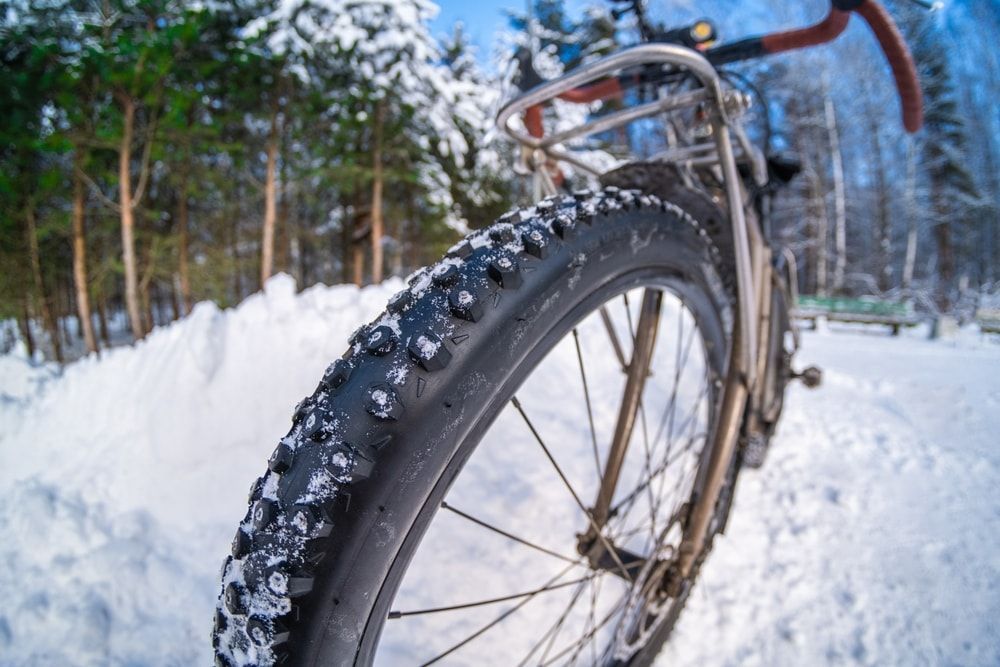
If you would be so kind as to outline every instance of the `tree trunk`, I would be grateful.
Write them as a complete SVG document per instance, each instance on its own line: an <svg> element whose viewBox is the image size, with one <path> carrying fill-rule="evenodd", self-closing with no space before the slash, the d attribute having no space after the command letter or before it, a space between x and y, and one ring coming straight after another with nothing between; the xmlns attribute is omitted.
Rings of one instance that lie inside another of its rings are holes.
<svg viewBox="0 0 1000 667"><path fill-rule="evenodd" d="M289 252L289 205L283 179L283 183L281 201L278 207L277 222L275 236L276 249L274 267L275 273L288 272Z"/></svg>
<svg viewBox="0 0 1000 667"><path fill-rule="evenodd" d="M153 244L151 243L145 246L143 255L142 270L138 285L140 304L142 311L142 324L144 335L148 334L152 331L156 324L153 309L153 303L150 289L154 275L154 268L153 261L154 259Z"/></svg>
<svg viewBox="0 0 1000 667"><path fill-rule="evenodd" d="M267 157L265 189L265 205L261 251L261 266L260 281L262 287L271 276L273 271L274 245L277 199L277 183L276 172L279 136L278 131L278 111L276 107L272 112L271 124L266 147Z"/></svg>
<svg viewBox="0 0 1000 667"><path fill-rule="evenodd" d="M814 210L813 240L815 269L815 292L821 296L826 296L828 292L828 234L829 222L826 201L826 189L817 169L810 169L810 187Z"/></svg>
<svg viewBox="0 0 1000 667"><path fill-rule="evenodd" d="M31 330L30 298L26 294L22 299L23 313L23 317L18 319L22 337L25 343L27 353L30 360L34 357L36 346Z"/></svg>
<svg viewBox="0 0 1000 667"><path fill-rule="evenodd" d="M35 290L37 294L44 327L50 339L55 359L62 364L64 360L59 330L53 315L51 305L46 292L41 271L34 203L30 201L25 210L25 218L27 225L29 256Z"/></svg>
<svg viewBox="0 0 1000 667"><path fill-rule="evenodd" d="M106 309L106 301L103 297L98 300L98 317L100 333L101 338L105 347L111 347Z"/></svg>
<svg viewBox="0 0 1000 667"><path fill-rule="evenodd" d="M377 101L374 118L373 175L371 214L372 282L378 284L383 280L383 256L382 239L384 231L383 210L382 202L384 181L382 154L385 107L384 99Z"/></svg>
<svg viewBox="0 0 1000 667"><path fill-rule="evenodd" d="M133 336L136 341L141 340L145 334L143 327L139 298L137 261L135 250L134 209L131 178L131 146L134 130L135 102L130 96L122 96L123 128L119 151L119 197L124 270L125 274L125 298L127 311Z"/></svg>
<svg viewBox="0 0 1000 667"><path fill-rule="evenodd" d="M274 268L275 272L289 272L290 241L290 227L291 204L288 189L288 160L283 160L281 164L280 178L281 184L279 193L280 197L277 210L277 217L275 235L275 253Z"/></svg>
<svg viewBox="0 0 1000 667"><path fill-rule="evenodd" d="M178 287L179 281L175 275L172 281L171 280L169 294L172 318L171 321L175 321L181 318L184 314L181 304Z"/></svg>
<svg viewBox="0 0 1000 667"><path fill-rule="evenodd" d="M230 249L231 257L234 269L233 283L234 295L234 303L240 303L243 293L239 249L239 229L238 214L232 218L230 241Z"/></svg>
<svg viewBox="0 0 1000 667"><path fill-rule="evenodd" d="M937 272L938 276L937 297L937 306L941 312L949 312L951 305L951 287L954 277L954 251L951 238L950 219L947 203L942 201L943 193L935 192L935 223L933 229L933 235L937 250Z"/></svg>
<svg viewBox="0 0 1000 667"><path fill-rule="evenodd" d="M403 277L403 247L402 243L403 229L403 223L399 220L393 221L393 228L390 233L394 242L392 248L391 256L389 262L390 267L389 271L391 276Z"/></svg>
<svg viewBox="0 0 1000 667"><path fill-rule="evenodd" d="M150 294L150 286L148 282L143 281L140 286L140 303L142 310L142 324L144 336L153 330L155 325L155 321Z"/></svg>
<svg viewBox="0 0 1000 667"><path fill-rule="evenodd" d="M342 207L343 215L343 221L341 231L341 282L348 283L354 281L353 242L353 236L355 225L353 216L349 216L347 210L347 206Z"/></svg>
<svg viewBox="0 0 1000 667"><path fill-rule="evenodd" d="M916 181L916 152L914 143L912 139L907 139L907 173L905 189L905 213L907 220L907 237L906 250L902 278L902 286L905 290L910 287L913 279L917 247Z"/></svg>
<svg viewBox="0 0 1000 667"><path fill-rule="evenodd" d="M870 134L872 141L872 166L875 172L876 216L875 234L876 250L875 254L876 262L876 279L879 290L885 292L891 288L892 272L891 223L889 216L888 205L889 194L886 179L885 166L878 124L873 122L870 127ZM876 116L872 115L873 121Z"/></svg>
<svg viewBox="0 0 1000 667"><path fill-rule="evenodd" d="M54 313L57 324L62 337L63 350L72 349L74 342L74 337L71 332L68 324L70 317L69 313L75 310L72 300L72 288L68 283L64 289L60 289L60 283L57 275L56 282L56 292L58 296L54 299L55 305ZM80 324L78 324L78 333Z"/></svg>
<svg viewBox="0 0 1000 667"><path fill-rule="evenodd" d="M839 131L834 107L831 98L827 97L825 101L825 115L831 155L834 192L835 224L835 262L833 286L835 292L842 292L845 281L846 259L846 198L844 177L843 160L840 147Z"/></svg>
<svg viewBox="0 0 1000 667"><path fill-rule="evenodd" d="M188 186L190 171L190 156L187 152L182 163L178 191L177 216L178 250L178 278L181 301L184 315L190 313L193 306L190 281L189 252L189 221L188 198Z"/></svg>
<svg viewBox="0 0 1000 667"><path fill-rule="evenodd" d="M81 176L83 157L81 151L77 148L74 159L72 223L73 249L73 272L76 302L81 330L88 353L98 352L98 348L92 322L87 273L85 227L85 195L84 184Z"/></svg>
<svg viewBox="0 0 1000 667"><path fill-rule="evenodd" d="M352 261L353 271L352 282L356 285L360 287L363 283L364 255L364 250L362 244L353 244L353 256Z"/></svg>

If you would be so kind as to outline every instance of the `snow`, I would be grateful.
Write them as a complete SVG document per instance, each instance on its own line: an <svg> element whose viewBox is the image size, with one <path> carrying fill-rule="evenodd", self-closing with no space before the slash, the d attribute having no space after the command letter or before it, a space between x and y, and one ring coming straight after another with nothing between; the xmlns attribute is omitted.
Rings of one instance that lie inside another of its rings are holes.
<svg viewBox="0 0 1000 667"><path fill-rule="evenodd" d="M158 330L134 348L120 348L73 363L59 375L52 366L36 366L17 353L0 357L0 558L0 587L5 599L0 611L0 664L210 664L209 630L218 586L219 567L244 511L249 484L264 471L267 458L288 427L292 406L313 390L326 364L344 351L349 332L381 311L388 297L403 286L398 280L363 290L350 286L314 287L296 296L292 279L282 275L269 281L266 292L251 297L234 310L222 311L204 302L186 320Z"/></svg>
<svg viewBox="0 0 1000 667"><path fill-rule="evenodd" d="M314 388L327 363L340 355L357 323L370 321L403 285L399 280L368 288L316 286L296 295L291 279L279 275L263 292L228 311L203 303L185 320L157 330L144 343L79 360L62 370L32 363L17 351L0 358L0 586L0 664L149 665L206 664L211 662L209 636L221 561L245 510L247 489L288 427L291 407ZM875 329L831 327L827 332L805 332L799 366L814 362L826 370L820 389L790 388L784 421L763 469L742 474L727 534L719 539L670 644L657 664L701 665L844 664L1000 664L1000 538L995 528L1000 514L1000 379L1000 344L967 331L954 341L926 341L918 331L894 339ZM500 488L516 497L551 472L532 462L496 467L472 460L466 489L486 495ZM580 433L580 420L563 415L559 398L579 390L575 365L551 387L553 409L537 412L541 429ZM438 571L431 587L462 586L451 571ZM598 395L612 380L591 376L591 391ZM606 405L594 418L601 424L616 407ZM576 362L571 349L553 358ZM493 594L491 581L482 581L480 593Z"/></svg>
<svg viewBox="0 0 1000 667"><path fill-rule="evenodd" d="M420 357L426 360L432 359L437 353L442 343L431 339L424 335L419 335L416 340L416 347L419 353ZM468 300L462 298L460 294L460 303L467 305ZM463 295L468 294L467 292L462 292Z"/></svg>

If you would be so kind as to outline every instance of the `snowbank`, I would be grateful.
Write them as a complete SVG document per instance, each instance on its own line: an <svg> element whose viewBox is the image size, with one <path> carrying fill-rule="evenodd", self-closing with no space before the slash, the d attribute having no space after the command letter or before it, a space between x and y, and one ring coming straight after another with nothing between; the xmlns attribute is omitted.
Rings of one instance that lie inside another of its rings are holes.
<svg viewBox="0 0 1000 667"><path fill-rule="evenodd" d="M269 281L266 290L227 312L203 302L185 319L158 330L134 348L120 348L70 364L60 376L55 367L32 365L21 353L0 357L0 570L0 664L210 664L209 627L217 589L217 571L245 507L246 491L287 426L293 404L312 391L328 362L343 353L349 333L380 310L402 283L396 281L362 290L352 286L314 287L296 296L293 279L283 275Z"/></svg>
<svg viewBox="0 0 1000 667"><path fill-rule="evenodd" d="M278 276L260 293L230 311L201 303L190 317L155 332L143 343L72 363L63 371L33 364L17 353L0 358L0 664L189 665L210 663L209 633L220 563L245 506L245 492L287 426L292 406L312 389L328 362L342 352L350 332L377 313L401 282L370 288L314 287L296 296L291 278ZM947 344L866 332L807 333L801 363L818 363L827 370L825 386L814 392L792 388L778 439L764 470L743 475L728 534L719 543L661 664L1000 664L1000 532L1000 449L1000 346L972 340Z"/></svg>

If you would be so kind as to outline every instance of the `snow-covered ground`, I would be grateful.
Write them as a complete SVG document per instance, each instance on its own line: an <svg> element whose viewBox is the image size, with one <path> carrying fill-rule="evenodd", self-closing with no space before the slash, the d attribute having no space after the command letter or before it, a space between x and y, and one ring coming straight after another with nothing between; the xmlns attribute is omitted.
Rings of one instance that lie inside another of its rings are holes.
<svg viewBox="0 0 1000 667"><path fill-rule="evenodd" d="M185 320L157 331L142 344L75 362L61 373L12 353L0 361L0 665L189 665L210 663L209 630L217 589L217 570L245 504L246 490L287 425L291 406L312 389L327 361L340 355L351 330L377 313L400 284L364 289L314 287L297 296L289 279L280 277L269 282L266 292L225 313L205 303ZM955 342L928 342L914 334L895 339L873 330L806 333L799 364L816 363L826 370L824 386L814 391L791 387L783 424L764 469L743 474L727 534L716 546L661 665L1000 664L1000 366L1000 344L970 334Z"/></svg>

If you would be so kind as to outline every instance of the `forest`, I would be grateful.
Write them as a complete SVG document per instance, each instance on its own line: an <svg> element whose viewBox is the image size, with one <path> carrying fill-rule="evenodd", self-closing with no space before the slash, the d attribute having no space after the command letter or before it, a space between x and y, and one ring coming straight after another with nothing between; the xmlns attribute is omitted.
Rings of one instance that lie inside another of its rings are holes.
<svg viewBox="0 0 1000 667"><path fill-rule="evenodd" d="M510 168L517 151L492 129L498 102L513 92L510 56L528 34L524 9L511 10L490 54L476 53L459 24L441 36L429 28L437 7L426 0L221 0L3 0L0 17L0 244L0 313L7 342L19 337L30 351L58 361L141 339L155 327L186 315L199 300L236 305L278 271L292 274L300 290L317 283L376 283L430 263L467 230L487 225L510 207L525 202L526 190ZM913 301L922 312L965 315L1000 288L1000 105L1000 9L991 0L951 0L931 13L906 0L886 1L915 52L927 106L925 128L914 137L903 133L889 70L866 28L857 23L831 47L733 67L734 75L755 95L750 134L772 152L796 155L804 170L775 203L776 234L798 257L802 293L864 295ZM532 31L549 76L635 41L627 21L613 22L610 2L583 9L562 0L534 0ZM709 15L731 39L815 20L825 12L825 0L779 3L711 2L650 2L651 15L670 25Z"/></svg>

